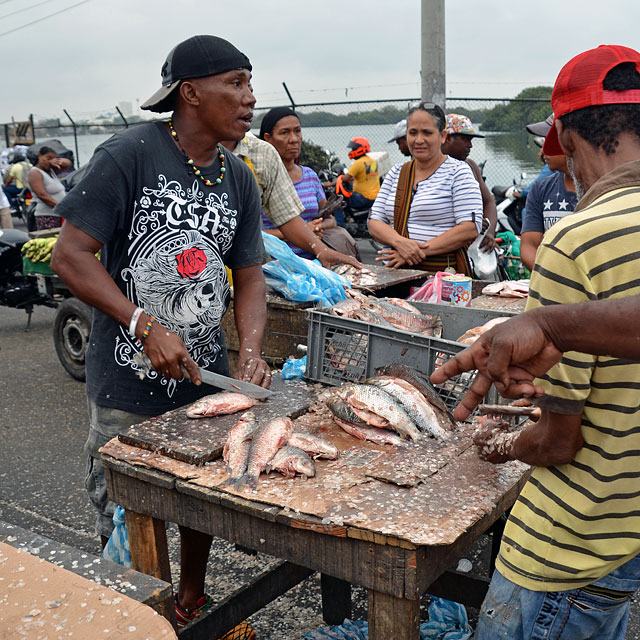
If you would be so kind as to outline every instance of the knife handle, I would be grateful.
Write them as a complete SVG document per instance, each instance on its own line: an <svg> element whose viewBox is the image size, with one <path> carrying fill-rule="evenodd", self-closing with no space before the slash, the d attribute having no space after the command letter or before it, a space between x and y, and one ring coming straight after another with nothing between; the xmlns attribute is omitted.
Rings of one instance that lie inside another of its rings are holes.
<svg viewBox="0 0 640 640"><path fill-rule="evenodd" d="M189 373L185 367L181 364L180 367L180 369L185 379L192 381L191 377Z"/></svg>

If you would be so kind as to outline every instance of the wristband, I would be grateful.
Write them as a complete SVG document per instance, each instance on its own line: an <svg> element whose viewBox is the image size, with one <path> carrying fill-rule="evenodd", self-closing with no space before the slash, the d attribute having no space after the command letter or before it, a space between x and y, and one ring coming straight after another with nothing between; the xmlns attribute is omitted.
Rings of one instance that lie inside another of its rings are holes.
<svg viewBox="0 0 640 640"><path fill-rule="evenodd" d="M135 339L136 337L135 331L136 329L137 323L139 319L141 314L143 313L143 309L141 307L137 307L134 311L131 317L128 330L131 337Z"/></svg>
<svg viewBox="0 0 640 640"><path fill-rule="evenodd" d="M142 333L141 343L142 342L149 336L149 333L156 319L155 317L151 316L150 317L149 321L147 321L146 326Z"/></svg>

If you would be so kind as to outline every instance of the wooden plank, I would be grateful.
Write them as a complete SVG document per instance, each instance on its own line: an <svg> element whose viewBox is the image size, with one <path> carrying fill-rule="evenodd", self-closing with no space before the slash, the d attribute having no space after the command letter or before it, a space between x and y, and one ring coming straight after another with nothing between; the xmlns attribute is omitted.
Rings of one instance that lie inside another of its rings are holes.
<svg viewBox="0 0 640 640"><path fill-rule="evenodd" d="M431 595L440 597L454 601L469 607L480 608L488 590L490 579L480 576L472 575L456 571L446 571L428 588L427 592Z"/></svg>
<svg viewBox="0 0 640 640"><path fill-rule="evenodd" d="M323 620L330 625L337 625L342 624L345 619L351 619L352 611L351 584L323 573L321 575L321 587Z"/></svg>
<svg viewBox="0 0 640 640"><path fill-rule="evenodd" d="M242 412L236 414L197 419L191 419L186 416L187 407L182 407L132 426L118 436L121 442L195 465L201 465L220 457L229 429L236 424ZM272 388L274 394L267 400L256 405L251 409L256 416L259 422L265 422L273 418L283 416L297 417L308 407L312 400L310 386L296 382L286 382L279 373L273 375Z"/></svg>
<svg viewBox="0 0 640 640"><path fill-rule="evenodd" d="M249 584L238 590L218 604L215 608L204 614L193 623L186 626L180 635L180 640L193 640L218 638L254 613L258 611L278 597L314 573L310 569L284 561L273 569L263 572Z"/></svg>
<svg viewBox="0 0 640 640"><path fill-rule="evenodd" d="M174 601L171 585L167 582L82 551L73 547L21 528L15 525L0 521L0 542L4 543L89 580L105 586L156 609L162 611L164 601Z"/></svg>
<svg viewBox="0 0 640 640"><path fill-rule="evenodd" d="M369 640L419 640L420 601L404 599L381 593L368 589L368 620Z"/></svg>
<svg viewBox="0 0 640 640"><path fill-rule="evenodd" d="M134 478L113 472L112 486L114 499L126 509L140 513L153 514L156 518L186 526L312 569L321 571L340 579L401 597L405 595L406 585L415 583L417 569L411 560L416 552L386 545L382 546L355 539L326 535L320 531L294 528L284 524L266 521L228 507L207 502L196 497L144 483ZM413 578L407 578L408 573L413 574Z"/></svg>

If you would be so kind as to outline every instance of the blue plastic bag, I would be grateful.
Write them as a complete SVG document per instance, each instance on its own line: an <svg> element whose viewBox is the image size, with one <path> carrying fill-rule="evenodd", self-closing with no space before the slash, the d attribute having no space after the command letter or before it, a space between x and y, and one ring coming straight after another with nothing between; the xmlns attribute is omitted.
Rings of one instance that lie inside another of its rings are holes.
<svg viewBox="0 0 640 640"><path fill-rule="evenodd" d="M303 379L306 368L307 356L306 355L301 358L295 359L291 357L286 360L282 368L282 375L285 380L294 379Z"/></svg>
<svg viewBox="0 0 640 640"><path fill-rule="evenodd" d="M351 286L347 280L330 270L323 267L318 260L306 260L296 255L286 243L272 235L262 232L263 240L267 253L274 259L262 266L267 284L275 289L288 299L295 301L302 301L319 302L324 306L330 306L347 297L343 291Z"/></svg>
<svg viewBox="0 0 640 640"><path fill-rule="evenodd" d="M131 560L128 533L125 521L125 509L118 505L114 512L113 518L114 528L102 552L102 557L126 567L131 567Z"/></svg>
<svg viewBox="0 0 640 640"><path fill-rule="evenodd" d="M463 605L440 598L434 597L429 607L429 621L420 624L420 640L469 640L473 633L468 623L466 610ZM335 625L318 629L303 636L303 640L368 640L368 623L362 619L353 621L345 619L341 625Z"/></svg>

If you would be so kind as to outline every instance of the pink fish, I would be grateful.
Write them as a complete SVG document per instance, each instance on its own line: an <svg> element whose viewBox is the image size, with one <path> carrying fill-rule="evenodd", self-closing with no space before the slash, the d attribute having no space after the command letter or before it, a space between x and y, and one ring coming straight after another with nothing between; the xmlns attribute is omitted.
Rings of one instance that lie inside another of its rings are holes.
<svg viewBox="0 0 640 640"><path fill-rule="evenodd" d="M254 399L242 394L225 391L203 397L187 408L186 415L190 418L198 418L229 414L248 409L258 403L258 400Z"/></svg>

